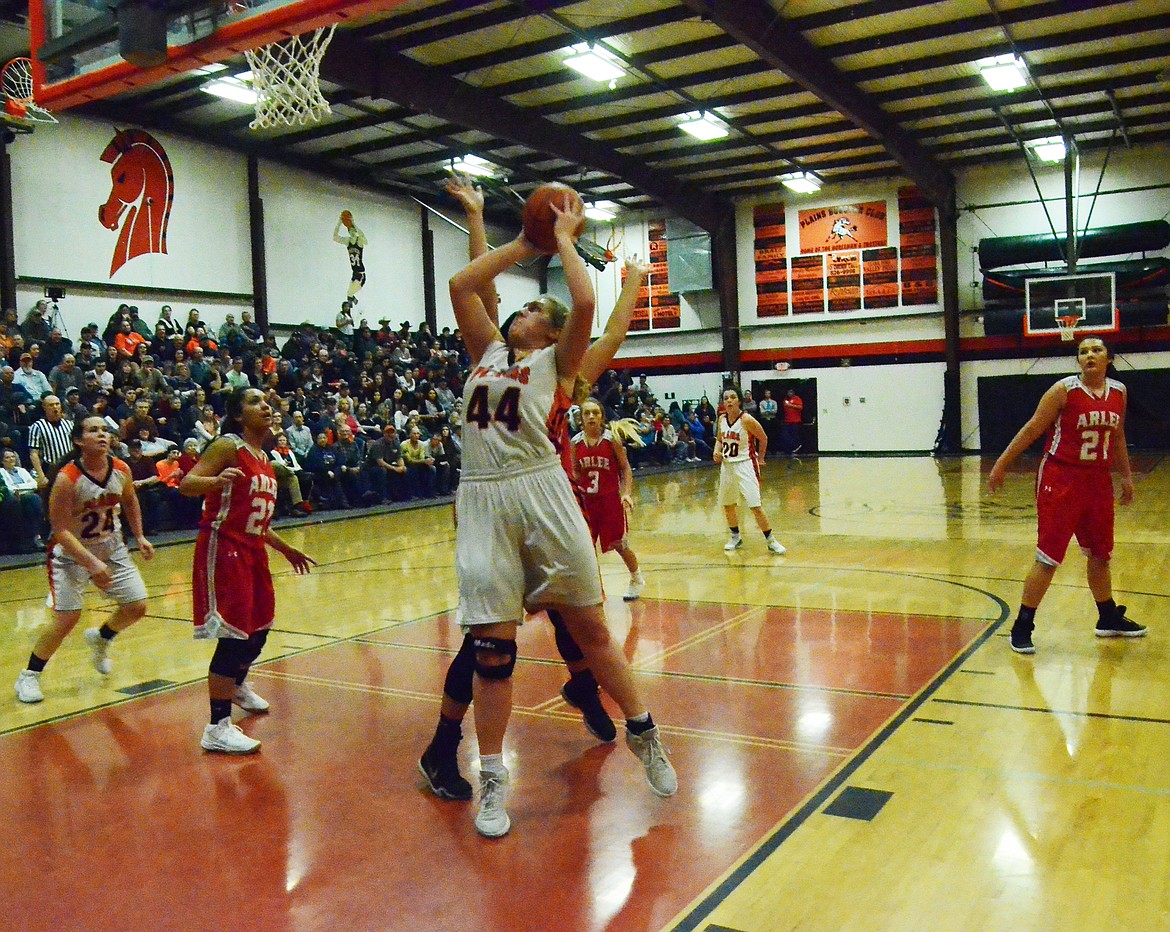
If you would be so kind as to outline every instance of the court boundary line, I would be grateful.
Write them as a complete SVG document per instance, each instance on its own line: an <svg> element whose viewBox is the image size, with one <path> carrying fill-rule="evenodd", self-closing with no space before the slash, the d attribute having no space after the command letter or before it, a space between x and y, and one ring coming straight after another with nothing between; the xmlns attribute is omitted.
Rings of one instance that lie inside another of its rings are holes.
<svg viewBox="0 0 1170 932"><path fill-rule="evenodd" d="M955 584L984 595L1000 607L1000 618L989 623L987 629L949 663L913 698L884 725L864 745L801 804L693 904L687 907L665 927L673 932L692 932L735 892L759 867L813 815L817 813L835 792L925 704L976 651L985 645L1011 615L1011 609L1005 601L994 594L970 585ZM932 578L921 574L897 574L917 578Z"/></svg>

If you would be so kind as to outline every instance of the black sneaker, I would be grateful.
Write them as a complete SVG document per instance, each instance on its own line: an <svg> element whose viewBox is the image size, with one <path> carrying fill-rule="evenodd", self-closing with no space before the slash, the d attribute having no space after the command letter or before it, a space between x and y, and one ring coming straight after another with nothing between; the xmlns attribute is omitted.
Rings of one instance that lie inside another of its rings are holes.
<svg viewBox="0 0 1170 932"><path fill-rule="evenodd" d="M1115 614L1111 620L1099 619L1095 631L1096 637L1142 637L1146 635L1147 628L1125 617L1126 606L1117 604Z"/></svg>
<svg viewBox="0 0 1170 932"><path fill-rule="evenodd" d="M440 798L459 801L471 800L473 794L471 784L459 773L457 757L452 753L449 757L438 753L433 745L428 747L418 764L418 769L425 779L430 790Z"/></svg>
<svg viewBox="0 0 1170 932"><path fill-rule="evenodd" d="M1034 626L1030 625L1021 625L1016 623L1011 630L1010 641L1011 649L1016 652L1022 654L1031 654L1035 653L1035 649L1033 645L1031 636Z"/></svg>
<svg viewBox="0 0 1170 932"><path fill-rule="evenodd" d="M616 738L616 728L611 718L602 705L598 688L575 690L571 681L562 687L561 696L567 703L580 711L586 728L597 739L604 742L613 742Z"/></svg>

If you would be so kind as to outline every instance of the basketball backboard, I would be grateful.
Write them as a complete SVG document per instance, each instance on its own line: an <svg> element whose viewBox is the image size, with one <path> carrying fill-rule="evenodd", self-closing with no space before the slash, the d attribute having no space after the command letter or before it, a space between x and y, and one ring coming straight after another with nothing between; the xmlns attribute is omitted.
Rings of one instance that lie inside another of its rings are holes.
<svg viewBox="0 0 1170 932"><path fill-rule="evenodd" d="M1024 319L1024 334L1031 337L1060 335L1062 320L1066 327L1075 326L1076 333L1099 333L1116 331L1119 325L1115 286L1115 277L1113 273L1079 274L1026 279L1026 305Z"/></svg>
<svg viewBox="0 0 1170 932"><path fill-rule="evenodd" d="M166 20L165 61L158 65L138 67L123 58L118 20L105 3L92 3L87 0L31 0L29 20L36 102L55 112L135 88L150 85L182 73L210 65L294 35L373 13L390 11L407 0L163 0L162 9Z"/></svg>

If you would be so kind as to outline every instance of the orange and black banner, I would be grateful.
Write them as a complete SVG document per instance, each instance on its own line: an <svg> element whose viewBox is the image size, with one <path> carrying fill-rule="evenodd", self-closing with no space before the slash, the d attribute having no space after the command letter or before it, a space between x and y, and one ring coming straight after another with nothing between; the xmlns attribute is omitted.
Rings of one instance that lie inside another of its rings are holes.
<svg viewBox="0 0 1170 932"><path fill-rule="evenodd" d="M900 250L901 256L901 305L937 304L938 300L938 283L935 209L915 186L898 189Z"/></svg>
<svg viewBox="0 0 1170 932"><path fill-rule="evenodd" d="M648 255L650 266L647 284L640 289L629 329L631 331L645 331L650 329L651 301L654 289L664 287L668 280L667 249L664 221L653 221L648 224ZM622 275L624 281L624 269Z"/></svg>
<svg viewBox="0 0 1170 932"><path fill-rule="evenodd" d="M753 210L755 275L757 298L757 313L758 317L785 316L789 314L788 295L788 277L786 253L785 209L782 203L757 205Z"/></svg>
<svg viewBox="0 0 1170 932"><path fill-rule="evenodd" d="M859 251L829 253L827 257L828 269L828 311L833 312L855 311L861 309L861 260Z"/></svg>
<svg viewBox="0 0 1170 932"><path fill-rule="evenodd" d="M899 291L898 286L898 247L883 247L862 251L863 307L867 309L889 308L898 306Z"/></svg>
<svg viewBox="0 0 1170 932"><path fill-rule="evenodd" d="M791 261L792 313L796 314L815 313L825 313L826 289L824 255L794 256Z"/></svg>
<svg viewBox="0 0 1170 932"><path fill-rule="evenodd" d="M829 206L799 211L800 251L802 255L888 246L887 215L886 201L873 201L857 204Z"/></svg>

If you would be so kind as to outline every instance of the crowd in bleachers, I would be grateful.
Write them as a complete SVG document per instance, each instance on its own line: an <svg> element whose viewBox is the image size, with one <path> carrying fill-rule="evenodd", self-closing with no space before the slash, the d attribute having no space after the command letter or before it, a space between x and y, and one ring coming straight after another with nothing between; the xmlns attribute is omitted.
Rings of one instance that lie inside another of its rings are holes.
<svg viewBox="0 0 1170 932"><path fill-rule="evenodd" d="M181 498L177 483L218 432L227 395L239 385L263 388L277 416L271 454L281 490L282 512L348 508L449 495L460 476L463 383L470 361L458 331L432 334L427 324L353 321L351 304L344 304L332 328L303 323L282 339L258 326L248 311L210 327L194 307L181 322L165 304L152 327L134 306L122 304L103 327L91 322L74 342L52 323L54 307L41 300L21 320L16 310L5 310L0 328L0 446L14 455L13 471L0 467L0 550L39 549L43 507L39 507L52 463L71 448L67 431L74 420L91 415L104 417L118 442L115 452L131 466L149 532L196 525L199 503ZM634 468L709 458L716 414L708 401L660 408L645 380L611 370L593 388L611 420L627 419Z"/></svg>

